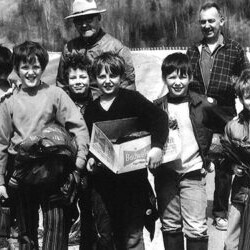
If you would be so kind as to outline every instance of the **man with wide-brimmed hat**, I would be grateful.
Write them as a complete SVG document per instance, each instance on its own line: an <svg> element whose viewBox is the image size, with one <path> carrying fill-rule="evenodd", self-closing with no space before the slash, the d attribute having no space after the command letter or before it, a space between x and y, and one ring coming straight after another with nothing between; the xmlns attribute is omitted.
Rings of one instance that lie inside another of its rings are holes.
<svg viewBox="0 0 250 250"><path fill-rule="evenodd" d="M101 27L101 13L105 13L106 9L99 9L95 1L93 0L74 0L72 7L72 14L66 17L65 19L72 19L75 26L80 36L74 39L69 41L65 46L61 56L59 65L58 69L57 80L57 85L63 87L67 86L67 82L64 78L64 59L66 54L73 53L80 53L87 56L92 61L99 55L104 52L111 51L118 54L125 59L126 65L125 79L122 82L122 87L135 90L135 77L134 70L131 53L129 49L125 46L118 40L105 32ZM92 83L93 88L96 84Z"/></svg>

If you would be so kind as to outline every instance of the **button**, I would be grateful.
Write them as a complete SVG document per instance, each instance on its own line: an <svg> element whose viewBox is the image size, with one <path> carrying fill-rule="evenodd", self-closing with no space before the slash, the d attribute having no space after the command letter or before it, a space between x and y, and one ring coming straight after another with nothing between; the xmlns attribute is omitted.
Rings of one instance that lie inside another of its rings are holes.
<svg viewBox="0 0 250 250"><path fill-rule="evenodd" d="M215 100L211 97L207 97L207 101L210 103L213 103L214 101Z"/></svg>

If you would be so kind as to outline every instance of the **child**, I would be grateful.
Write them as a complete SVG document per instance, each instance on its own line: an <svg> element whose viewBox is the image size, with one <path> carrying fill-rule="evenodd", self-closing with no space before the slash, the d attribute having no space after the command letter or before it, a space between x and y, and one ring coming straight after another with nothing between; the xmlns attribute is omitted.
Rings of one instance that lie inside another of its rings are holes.
<svg viewBox="0 0 250 250"><path fill-rule="evenodd" d="M146 210L147 192L147 185L149 184L147 178L147 170L144 169L118 175L114 174L104 167L97 166L95 172L93 167L95 163L94 158L90 158L87 165L88 171L93 172L91 180L93 185L92 196L92 207L97 233L97 237L96 241L98 249L144 249L143 234L144 218ZM149 101L137 92L120 88L121 81L124 76L125 67L124 60L117 55L107 52L97 57L93 64L92 71L93 76L97 83L102 95L87 106L84 117L90 132L92 129L92 124L98 121L112 120L133 117L138 117L140 121L151 134L151 144L152 148L147 155L147 161L150 168L155 168L160 164L162 153L162 148L166 140L168 132L168 119L165 113L156 107Z"/></svg>
<svg viewBox="0 0 250 250"><path fill-rule="evenodd" d="M69 132L75 136L77 147L75 166L75 177L81 172L84 166L87 152L87 146L89 139L88 131L85 123L79 111L75 105L64 91L57 87L48 85L40 80L48 62L48 53L40 44L31 41L27 41L14 47L13 52L13 60L14 68L22 83L21 88L14 91L12 95L1 104L0 109L0 172L0 197L8 197L3 176L6 170L6 165L8 153L14 157L17 155L16 147L28 139L32 139L34 135L40 132L48 125L56 123L66 128ZM44 223L44 228L43 249L67 249L67 244L65 206L61 201L55 198L60 194L61 183L56 181L50 185L46 184L38 185L31 185L21 181L18 185L17 215L20 234L19 241L21 249L38 249L37 231L38 225L38 214L39 204L42 208ZM49 158L34 159L22 167L30 168L30 174L34 173L32 170L40 166L44 166L48 169L58 170L64 168L63 159L57 155L48 157Z"/></svg>
<svg viewBox="0 0 250 250"><path fill-rule="evenodd" d="M85 109L88 103L92 101L92 95L90 87L91 73L91 61L86 57L82 55L78 54L71 54L65 57L65 62L64 67L65 71L64 75L64 79L67 79L66 91L79 109L82 115L84 115ZM81 180L81 184L79 190L79 199L77 202L77 209L73 209L72 213L77 215L76 220L74 224L72 225L69 236L69 245L75 245L80 243L80 237L81 237L87 240L91 230L88 222L91 218L91 212L88 199L87 179L85 175ZM82 246L82 248L87 249L88 244L86 240L82 240L81 243L80 250ZM83 221L80 231L80 221Z"/></svg>
<svg viewBox="0 0 250 250"><path fill-rule="evenodd" d="M8 48L1 45L0 46L0 103L1 103L9 96L13 93L13 91L16 87L16 85L14 81L9 79L8 78L13 69L12 58L12 53ZM2 205L5 206L10 207L11 225L12 223L14 227L15 214L14 213L15 207L13 203L15 199L14 198L12 193L9 198L7 202L5 200ZM0 249L5 248L3 247L8 247L9 244L6 237L0 237ZM12 168L11 159L9 159L9 163L8 161L9 168ZM10 178L9 177L9 173L5 178L6 179ZM12 171L9 169L8 169L10 173ZM10 235L6 235L7 237Z"/></svg>
<svg viewBox="0 0 250 250"><path fill-rule="evenodd" d="M247 233L242 231L241 230L243 223L249 223L243 220L243 214L249 199L249 194L250 182L249 175L247 175L237 163L233 165L233 171L235 175L232 186L231 197L231 205L229 214L227 234L225 242L225 250L243 249L239 247L240 234ZM237 117L232 120L226 125L225 130L224 139L230 143L233 141L235 141L243 145L249 145L250 139L249 135L250 109L249 103L250 99L250 70L244 70L238 80L235 87L236 93L240 101L243 105L243 109ZM244 249L249 249L249 245L248 247ZM250 211L245 211L248 213Z"/></svg>
<svg viewBox="0 0 250 250"><path fill-rule="evenodd" d="M85 109L88 102L92 100L92 96L90 86L91 66L91 62L88 58L83 56L79 54L72 54L74 55L70 55L65 58L65 71L64 75L68 82L67 88L66 90L71 98L80 109L81 113L84 114Z"/></svg>
<svg viewBox="0 0 250 250"><path fill-rule="evenodd" d="M206 194L204 167L208 164L206 157L211 141L212 135L211 131L203 125L203 106L207 105L206 99L199 95L188 90L189 83L192 78L191 67L187 56L182 53L173 53L164 59L161 67L163 83L167 85L169 91L167 95L155 101L155 103L168 113L170 128L178 129L181 142L181 154L180 159L168 162L163 164L156 169L154 173L155 179L155 188L157 197L159 214L162 225L162 230L165 249L170 250L175 249L184 250L184 234L187 240L187 250L207 250L208 242L206 212L207 201Z"/></svg>
<svg viewBox="0 0 250 250"><path fill-rule="evenodd" d="M9 76L13 69L12 58L12 53L8 48L1 45L0 46L0 102L4 101L5 97L11 95L14 89L15 88L20 85L15 80L11 79L9 79Z"/></svg>

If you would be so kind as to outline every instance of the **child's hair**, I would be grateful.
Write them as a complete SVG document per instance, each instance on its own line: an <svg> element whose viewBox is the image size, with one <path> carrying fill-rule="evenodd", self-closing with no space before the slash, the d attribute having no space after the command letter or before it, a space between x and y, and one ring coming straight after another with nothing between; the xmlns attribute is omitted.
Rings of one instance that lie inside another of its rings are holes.
<svg viewBox="0 0 250 250"><path fill-rule="evenodd" d="M242 100L244 95L250 96L250 70L248 69L244 70L243 70L241 74L236 83L235 87L236 95Z"/></svg>
<svg viewBox="0 0 250 250"><path fill-rule="evenodd" d="M117 54L110 52L105 52L103 53L95 59L92 68L92 73L94 78L96 78L101 72L104 67L105 71L121 77L123 77L125 72L125 63L124 59Z"/></svg>
<svg viewBox="0 0 250 250"><path fill-rule="evenodd" d="M49 56L47 50L42 46L39 43L31 41L26 41L23 43L18 45L13 48L13 62L15 70L18 71L19 66L21 62L28 63L34 63L36 57L37 57L43 72L47 65L49 60Z"/></svg>
<svg viewBox="0 0 250 250"><path fill-rule="evenodd" d="M0 46L0 75L6 75L8 76L11 72L13 70L12 53L8 48L1 45Z"/></svg>
<svg viewBox="0 0 250 250"><path fill-rule="evenodd" d="M162 75L162 79L165 80L167 76L175 71L177 71L178 74L179 72L181 76L186 75L188 75L191 80L192 75L192 71L191 64L187 55L180 52L176 52L169 55L164 59L161 67Z"/></svg>
<svg viewBox="0 0 250 250"><path fill-rule="evenodd" d="M77 70L75 69L85 70L88 74L90 78L91 76L91 69L92 65L91 61L87 58L88 57L83 55L76 53L78 54L72 54L66 55L65 59L64 68L64 76L67 80L68 82L69 69Z"/></svg>

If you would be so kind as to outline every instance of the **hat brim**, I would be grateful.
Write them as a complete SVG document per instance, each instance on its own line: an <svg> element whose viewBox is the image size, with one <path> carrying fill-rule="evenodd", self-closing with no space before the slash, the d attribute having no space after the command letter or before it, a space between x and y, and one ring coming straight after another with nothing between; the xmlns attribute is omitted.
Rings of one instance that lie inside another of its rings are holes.
<svg viewBox="0 0 250 250"><path fill-rule="evenodd" d="M74 13L64 18L65 19L73 18L75 17L87 15L97 14L101 13L106 12L106 9L101 9L103 10L92 10L76 13Z"/></svg>

